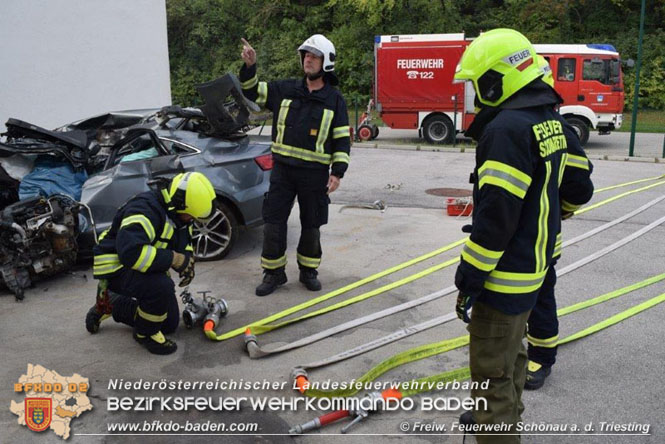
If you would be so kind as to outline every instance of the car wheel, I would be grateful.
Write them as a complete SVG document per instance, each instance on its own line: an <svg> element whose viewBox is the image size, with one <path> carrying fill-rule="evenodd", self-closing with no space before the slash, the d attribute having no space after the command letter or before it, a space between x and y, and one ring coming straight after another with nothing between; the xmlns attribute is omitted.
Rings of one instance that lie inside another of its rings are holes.
<svg viewBox="0 0 665 444"><path fill-rule="evenodd" d="M574 117L570 117L565 119L573 128L579 139L582 146L586 145L588 141L589 137L589 127L583 120Z"/></svg>
<svg viewBox="0 0 665 444"><path fill-rule="evenodd" d="M455 135L452 123L448 117L443 115L438 115L427 118L423 125L423 133L424 137L428 143L437 144L448 144L452 142Z"/></svg>
<svg viewBox="0 0 665 444"><path fill-rule="evenodd" d="M232 250L238 235L238 227L237 220L234 213L229 207L222 203L216 202L214 206L212 216L204 222L195 221L193 227L192 243L195 253L195 258L199 261L208 261L222 259Z"/></svg>

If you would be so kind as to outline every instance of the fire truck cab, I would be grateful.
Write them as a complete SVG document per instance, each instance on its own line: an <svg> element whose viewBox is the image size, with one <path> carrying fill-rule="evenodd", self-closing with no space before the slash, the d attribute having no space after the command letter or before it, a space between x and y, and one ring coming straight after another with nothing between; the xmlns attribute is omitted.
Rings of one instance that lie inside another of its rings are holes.
<svg viewBox="0 0 665 444"><path fill-rule="evenodd" d="M596 129L601 134L607 134L621 126L624 101L623 83L619 53L610 45L554 44L550 45L534 45L538 53L544 56L551 66L556 89L565 101L559 111L575 129L583 146L588 141L590 129Z"/></svg>
<svg viewBox="0 0 665 444"><path fill-rule="evenodd" d="M464 51L471 40L459 34L394 35L376 36L374 48L375 62L373 101L384 123L394 129L417 129L421 137L430 143L451 143L456 134L467 129L474 117L474 90L470 84L453 83L454 71ZM623 82L618 52L610 45L558 45L535 45L536 51L544 56L551 65L556 89L565 101L559 111L575 129L583 145L588 141L590 129L597 129L601 135L621 127L624 101ZM379 132L371 123L362 122L357 135L364 140L374 139Z"/></svg>

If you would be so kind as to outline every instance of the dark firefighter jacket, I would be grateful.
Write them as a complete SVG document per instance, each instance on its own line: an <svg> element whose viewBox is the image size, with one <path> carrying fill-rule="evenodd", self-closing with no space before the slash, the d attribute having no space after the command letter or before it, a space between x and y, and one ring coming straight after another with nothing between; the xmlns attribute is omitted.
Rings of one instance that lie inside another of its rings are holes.
<svg viewBox="0 0 665 444"><path fill-rule="evenodd" d="M114 217L111 227L100 235L99 242L93 249L94 257L93 275L99 279L112 277L125 267L144 273L165 272L170 268L173 258L173 251L194 253L191 244L191 224L181 224L174 213L168 211L164 200L159 191L150 191L139 194L131 199L119 209Z"/></svg>
<svg viewBox="0 0 665 444"><path fill-rule="evenodd" d="M591 199L593 187L590 177L592 166L581 147L574 131L554 109L559 97L545 84L536 80L499 108L483 108L467 133L478 141L474 174L474 206L472 232L464 247L455 280L457 287L464 293L477 296L479 300L507 314L519 314L532 308L549 266L561 252L561 214L572 212Z"/></svg>
<svg viewBox="0 0 665 444"><path fill-rule="evenodd" d="M327 82L323 88L310 92L307 88L305 78L266 82L259 82L256 76L256 64L248 68L243 64L239 76L245 96L259 105L273 112L272 135L272 151L276 161L296 166L314 168L329 168L332 164L331 173L341 179L347 169L350 159L350 135L346 103L341 93Z"/></svg>

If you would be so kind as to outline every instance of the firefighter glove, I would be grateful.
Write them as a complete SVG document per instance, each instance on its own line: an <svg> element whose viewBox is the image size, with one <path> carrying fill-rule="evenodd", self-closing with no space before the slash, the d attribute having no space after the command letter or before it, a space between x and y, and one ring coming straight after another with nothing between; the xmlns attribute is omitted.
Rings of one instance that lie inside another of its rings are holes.
<svg viewBox="0 0 665 444"><path fill-rule="evenodd" d="M476 299L476 297L469 294L466 294L460 291L458 295L456 306L457 317L466 323L470 322L469 314L469 310L472 306Z"/></svg>
<svg viewBox="0 0 665 444"><path fill-rule="evenodd" d="M173 252L173 259L171 267L177 272L178 272L181 279L179 286L182 287L189 285L193 279L195 275L194 266L194 258L193 254L188 252L184 253Z"/></svg>
<svg viewBox="0 0 665 444"><path fill-rule="evenodd" d="M180 274L186 267L188 262L188 253L181 253L173 251L173 257L171 267L173 269Z"/></svg>
<svg viewBox="0 0 665 444"><path fill-rule="evenodd" d="M179 282L179 287L184 287L189 285L195 276L194 260L192 255L191 257L191 261L189 261L188 266L178 275L181 279L180 284Z"/></svg>

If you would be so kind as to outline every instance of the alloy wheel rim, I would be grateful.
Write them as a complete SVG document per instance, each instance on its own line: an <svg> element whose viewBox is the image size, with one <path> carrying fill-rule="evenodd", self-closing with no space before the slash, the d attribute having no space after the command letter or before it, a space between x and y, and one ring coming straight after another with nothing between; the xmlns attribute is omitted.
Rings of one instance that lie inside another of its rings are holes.
<svg viewBox="0 0 665 444"><path fill-rule="evenodd" d="M227 216L220 210L216 208L213 216L204 222L196 222L193 227L192 242L196 256L200 258L208 258L213 257L221 253L229 244L232 233L232 229L231 224Z"/></svg>

